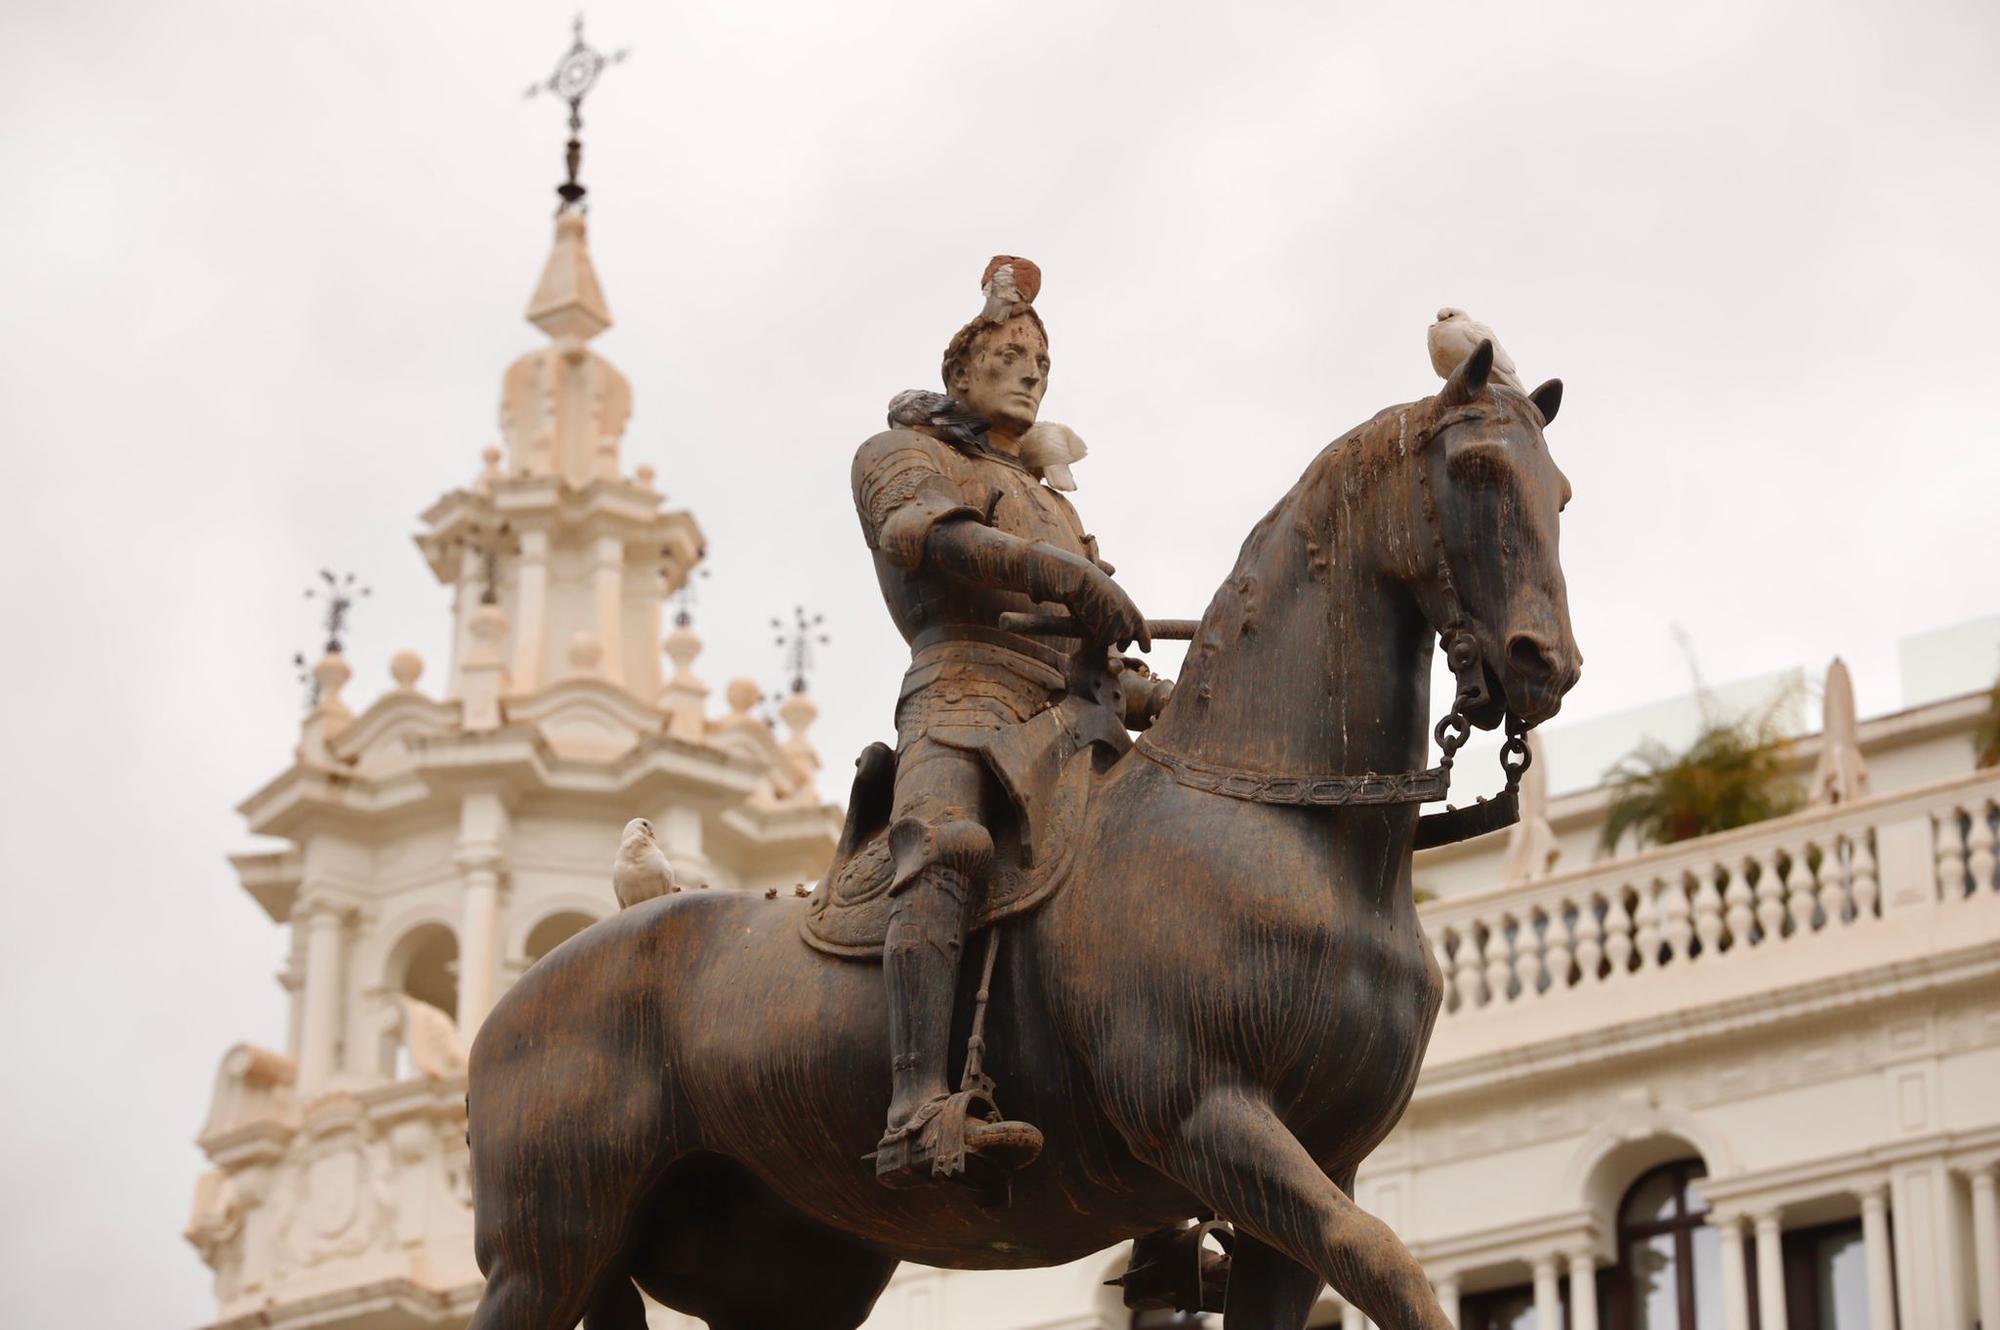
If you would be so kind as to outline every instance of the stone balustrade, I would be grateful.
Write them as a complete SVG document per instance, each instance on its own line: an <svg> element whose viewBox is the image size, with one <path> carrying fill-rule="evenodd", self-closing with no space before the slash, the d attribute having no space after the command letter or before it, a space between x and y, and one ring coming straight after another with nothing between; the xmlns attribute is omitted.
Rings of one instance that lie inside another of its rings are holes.
<svg viewBox="0 0 2000 1330"><path fill-rule="evenodd" d="M1455 896L1423 906L1422 917L1445 980L1444 1019L1494 1006L1557 1001L1571 992L1644 982L1652 972L1722 963L1747 953L1830 944L1844 935L1878 926L1886 913L1909 909L1946 909L1969 898L2000 894L2000 869L1996 869L1996 828L2000 828L2000 770L1989 770L1851 803L1812 809L1737 830L1591 865L1530 884Z"/></svg>

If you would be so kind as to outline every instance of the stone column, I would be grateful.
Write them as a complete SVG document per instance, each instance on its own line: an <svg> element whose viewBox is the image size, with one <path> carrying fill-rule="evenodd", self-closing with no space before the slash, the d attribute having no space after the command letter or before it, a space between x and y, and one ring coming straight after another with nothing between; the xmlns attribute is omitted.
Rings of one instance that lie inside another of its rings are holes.
<svg viewBox="0 0 2000 1330"><path fill-rule="evenodd" d="M454 590L453 603L454 636L446 695L447 700L458 697L460 672L467 661L471 645L471 619L479 605L482 586L483 561L478 551L469 546L462 551L460 573Z"/></svg>
<svg viewBox="0 0 2000 1330"><path fill-rule="evenodd" d="M1598 1316L1595 1261L1594 1254L1589 1246L1573 1249L1568 1256L1570 1304L1570 1330L1598 1330Z"/></svg>
<svg viewBox="0 0 2000 1330"><path fill-rule="evenodd" d="M1741 1216L1712 1217L1710 1223L1720 1233L1721 1276L1725 1330L1750 1330L1750 1306L1743 1247L1744 1235L1744 1222Z"/></svg>
<svg viewBox="0 0 2000 1330"><path fill-rule="evenodd" d="M481 791L466 795L461 808L461 829L454 859L462 874L461 921L459 932L458 1021L462 1039L467 1048L497 997L500 943L501 870L509 818L504 804L496 793Z"/></svg>
<svg viewBox="0 0 2000 1330"><path fill-rule="evenodd" d="M623 645L624 541L617 536L603 536L595 542L594 584L598 638L603 650L603 674L610 682L623 684L626 677Z"/></svg>
<svg viewBox="0 0 2000 1330"><path fill-rule="evenodd" d="M1441 1279L1434 1282L1434 1290L1446 1317L1455 1330L1460 1326L1460 1292L1458 1280L1455 1276Z"/></svg>
<svg viewBox="0 0 2000 1330"><path fill-rule="evenodd" d="M2000 1330L2000 1196L1996 1196L1996 1186L2000 1186L2000 1161L1990 1161L1970 1171L1974 1237L1974 1259L1977 1299L1981 1326Z"/></svg>
<svg viewBox="0 0 2000 1330"><path fill-rule="evenodd" d="M1768 1211L1755 1216L1759 1324L1760 1330L1788 1330L1782 1251L1782 1233L1780 1217L1776 1211Z"/></svg>
<svg viewBox="0 0 2000 1330"><path fill-rule="evenodd" d="M303 1019L298 1062L298 1085L302 1100L321 1089L336 1068L345 984L345 933L347 909L327 898L308 898L298 912L306 933Z"/></svg>
<svg viewBox="0 0 2000 1330"><path fill-rule="evenodd" d="M1893 1278L1893 1260L1887 1221L1888 1193L1886 1184L1879 1184L1855 1193L1861 1208L1869 1305L1869 1324L1872 1330L1896 1330Z"/></svg>
<svg viewBox="0 0 2000 1330"><path fill-rule="evenodd" d="M1367 1330L1368 1322L1364 1313L1357 1307L1350 1303L1344 1303L1342 1308L1341 1321L1342 1330Z"/></svg>
<svg viewBox="0 0 2000 1330"><path fill-rule="evenodd" d="M1549 1253L1536 1259L1533 1266L1533 1286L1538 1330L1564 1330L1558 1280L1558 1261L1555 1254Z"/></svg>
<svg viewBox="0 0 2000 1330"><path fill-rule="evenodd" d="M515 646L513 667L509 673L514 693L531 693L540 686L543 656L545 652L549 539L547 531L531 529L522 532L518 587L519 601L515 616Z"/></svg>

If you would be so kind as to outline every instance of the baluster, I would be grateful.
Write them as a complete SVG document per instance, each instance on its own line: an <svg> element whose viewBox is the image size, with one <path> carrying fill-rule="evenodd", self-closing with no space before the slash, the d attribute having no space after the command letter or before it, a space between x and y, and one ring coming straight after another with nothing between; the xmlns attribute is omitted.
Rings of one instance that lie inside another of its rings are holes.
<svg viewBox="0 0 2000 1330"><path fill-rule="evenodd" d="M1811 932L1819 915L1819 891L1815 873L1810 862L1811 846L1801 845L1796 853L1789 856L1790 870L1786 880L1789 913L1793 933L1797 935Z"/></svg>
<svg viewBox="0 0 2000 1330"><path fill-rule="evenodd" d="M1725 915L1731 951L1747 950L1751 944L1754 916L1751 908L1753 897L1743 869L1739 867L1722 869L1729 874L1729 882L1723 893L1725 904Z"/></svg>
<svg viewBox="0 0 2000 1330"><path fill-rule="evenodd" d="M1694 925L1702 954L1712 959L1720 953L1723 930L1722 899L1712 870L1696 873L1693 903Z"/></svg>
<svg viewBox="0 0 2000 1330"><path fill-rule="evenodd" d="M1483 1005L1486 999L1482 981L1482 966L1476 939L1476 924L1469 924L1457 932L1457 945L1453 965L1462 1009L1473 1009Z"/></svg>
<svg viewBox="0 0 2000 1330"><path fill-rule="evenodd" d="M1488 932L1486 940L1486 965L1485 970L1490 1002L1496 1004L1513 1000L1513 965L1514 943L1508 925L1509 921L1503 916Z"/></svg>
<svg viewBox="0 0 2000 1330"><path fill-rule="evenodd" d="M1786 912L1784 896L1784 884L1776 868L1777 856L1772 850L1751 861L1746 861L1744 868L1746 875L1753 862L1758 872L1755 890L1757 920L1765 943L1775 943L1782 938Z"/></svg>
<svg viewBox="0 0 2000 1330"><path fill-rule="evenodd" d="M1856 910L1855 918L1874 917L1877 911L1879 888L1876 859L1870 843L1869 834L1865 829L1852 842L1852 892Z"/></svg>
<svg viewBox="0 0 2000 1330"><path fill-rule="evenodd" d="M1653 895L1651 881L1637 886L1638 904L1634 915L1636 948L1638 955L1638 969L1642 972L1658 968L1660 961L1661 934L1658 925L1658 911Z"/></svg>
<svg viewBox="0 0 2000 1330"><path fill-rule="evenodd" d="M1965 859L1965 839L1960 830L1960 811L1954 806L1947 806L1934 812L1934 844L1939 888L1945 901L1957 901L1966 894L1967 878Z"/></svg>
<svg viewBox="0 0 2000 1330"><path fill-rule="evenodd" d="M1440 929L1429 936L1435 960L1441 976L1442 990L1440 1011L1445 1014L1454 1011L1458 1005L1453 964L1448 954L1447 939L1444 930Z"/></svg>
<svg viewBox="0 0 2000 1330"><path fill-rule="evenodd" d="M1972 821L1968 836L1968 866L1973 892L1991 892L1995 887L1996 855L1996 837L1983 800L1972 809Z"/></svg>
<svg viewBox="0 0 2000 1330"><path fill-rule="evenodd" d="M1600 982L1603 977L1601 968L1603 957L1602 941L1604 929L1598 917L1594 900L1586 896L1578 906L1575 924L1575 960L1579 973L1579 986Z"/></svg>
<svg viewBox="0 0 2000 1330"><path fill-rule="evenodd" d="M1672 962L1684 964L1690 959L1689 947L1694 935L1690 920L1690 907L1684 874L1672 879L1661 879L1656 882L1664 933Z"/></svg>
<svg viewBox="0 0 2000 1330"><path fill-rule="evenodd" d="M1544 939L1544 956L1548 983L1547 988L1551 993L1569 988L1572 956L1566 901L1556 901L1549 911Z"/></svg>
<svg viewBox="0 0 2000 1330"><path fill-rule="evenodd" d="M1531 998L1539 995L1546 986L1543 980L1548 977L1545 965L1549 923L1546 913L1538 909L1530 911L1520 925L1517 937L1516 970L1519 982L1519 998Z"/></svg>
<svg viewBox="0 0 2000 1330"><path fill-rule="evenodd" d="M1623 887L1614 887L1608 895L1604 928L1606 937L1605 946L1609 966L1606 979L1620 979L1629 972L1633 950L1631 935L1631 919L1625 901Z"/></svg>

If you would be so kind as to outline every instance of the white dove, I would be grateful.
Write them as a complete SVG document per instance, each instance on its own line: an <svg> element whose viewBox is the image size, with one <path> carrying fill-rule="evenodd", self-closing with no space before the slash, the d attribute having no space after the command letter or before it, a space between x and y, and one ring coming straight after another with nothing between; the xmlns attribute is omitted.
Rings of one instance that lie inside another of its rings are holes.
<svg viewBox="0 0 2000 1330"><path fill-rule="evenodd" d="M1086 446L1073 430L1061 424L1044 421L1031 426L1019 439L1020 456L1023 463L1055 489L1061 491L1074 491L1078 487L1068 467L1088 454Z"/></svg>
<svg viewBox="0 0 2000 1330"><path fill-rule="evenodd" d="M1493 365L1489 380L1498 382L1525 393L1513 362L1490 327L1473 319L1462 310L1446 306L1438 311L1437 321L1429 327L1427 337L1430 360L1434 369L1441 379L1448 379L1471 355L1482 341L1491 341L1493 345Z"/></svg>
<svg viewBox="0 0 2000 1330"><path fill-rule="evenodd" d="M406 995L400 995L400 1032L412 1066L423 1075L441 1078L449 1077L465 1070L467 1057L456 1026L449 1015L428 1003Z"/></svg>
<svg viewBox="0 0 2000 1330"><path fill-rule="evenodd" d="M622 841L613 865L612 880L615 895L621 907L629 907L649 899L679 891L674 872L659 845L650 821L636 817L626 824Z"/></svg>

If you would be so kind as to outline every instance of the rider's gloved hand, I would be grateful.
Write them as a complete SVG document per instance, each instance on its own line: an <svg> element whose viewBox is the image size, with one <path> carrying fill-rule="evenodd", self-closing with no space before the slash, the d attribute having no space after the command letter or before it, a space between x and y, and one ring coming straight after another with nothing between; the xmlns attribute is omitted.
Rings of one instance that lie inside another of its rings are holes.
<svg viewBox="0 0 2000 1330"><path fill-rule="evenodd" d="M1029 592L1035 599L1060 603L1067 607L1091 639L1121 645L1137 641L1143 649L1151 649L1145 619L1134 602L1115 581L1090 560L1036 541L1030 548L1034 554Z"/></svg>

